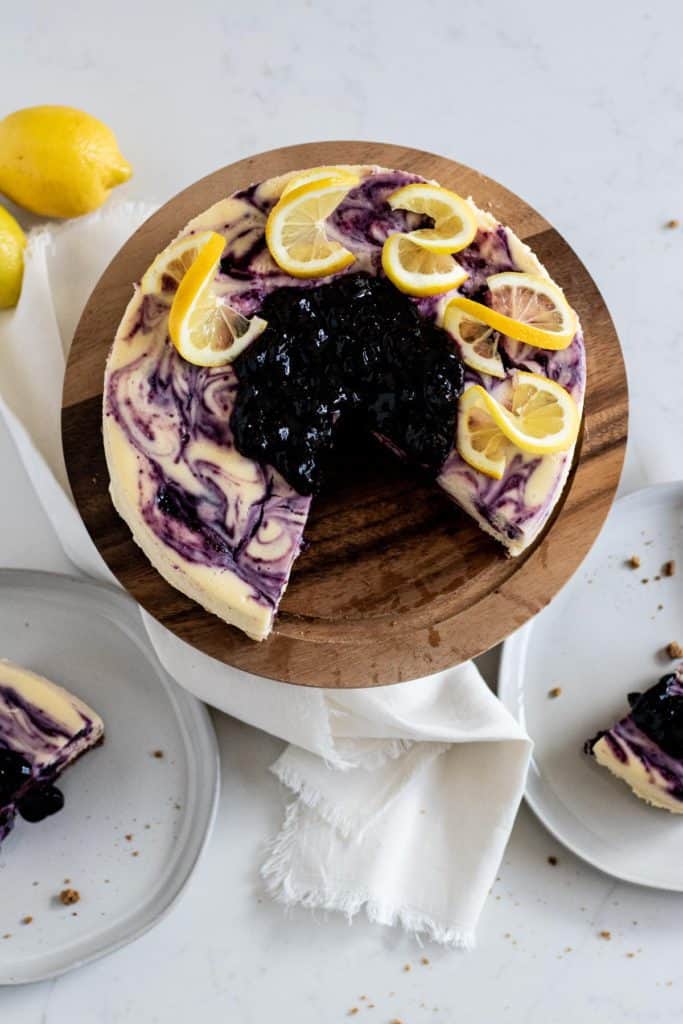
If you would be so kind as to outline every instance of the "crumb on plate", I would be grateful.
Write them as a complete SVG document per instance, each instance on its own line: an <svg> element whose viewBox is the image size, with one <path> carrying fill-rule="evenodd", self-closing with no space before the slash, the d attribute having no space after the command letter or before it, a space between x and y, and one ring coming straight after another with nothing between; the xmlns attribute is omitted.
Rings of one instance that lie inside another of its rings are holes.
<svg viewBox="0 0 683 1024"><path fill-rule="evenodd" d="M552 699L558 698L562 693L562 688L558 686L555 686L548 691L548 697Z"/></svg>
<svg viewBox="0 0 683 1024"><path fill-rule="evenodd" d="M59 899L62 904L66 906L78 903L80 899L80 894L77 890L70 888L62 890L59 894Z"/></svg>
<svg viewBox="0 0 683 1024"><path fill-rule="evenodd" d="M677 642L673 641L668 644L666 648L666 652L669 658L674 659L683 658L683 647Z"/></svg>
<svg viewBox="0 0 683 1024"><path fill-rule="evenodd" d="M632 569L638 569L641 565L641 558L637 555L633 554L628 560L627 563Z"/></svg>

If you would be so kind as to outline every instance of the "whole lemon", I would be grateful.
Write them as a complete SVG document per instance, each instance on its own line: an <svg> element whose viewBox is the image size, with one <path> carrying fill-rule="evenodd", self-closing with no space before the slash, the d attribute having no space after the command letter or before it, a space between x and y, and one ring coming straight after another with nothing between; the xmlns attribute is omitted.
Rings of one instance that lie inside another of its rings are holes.
<svg viewBox="0 0 683 1024"><path fill-rule="evenodd" d="M131 166L120 153L115 136L101 121L82 111L64 106L37 106L16 111L0 121L0 191L19 205L37 214L56 217L74 217L93 211L102 205L112 188L128 180L132 172Z"/></svg>
<svg viewBox="0 0 683 1024"><path fill-rule="evenodd" d="M7 210L0 206L0 309L16 306L20 293L23 275L24 262L23 253L26 243L26 238L20 226L15 219Z"/></svg>

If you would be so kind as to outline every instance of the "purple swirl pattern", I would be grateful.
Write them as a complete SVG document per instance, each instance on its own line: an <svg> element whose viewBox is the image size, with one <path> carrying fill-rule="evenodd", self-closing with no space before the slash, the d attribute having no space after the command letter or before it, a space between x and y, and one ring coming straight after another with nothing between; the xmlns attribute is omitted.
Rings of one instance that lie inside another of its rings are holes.
<svg viewBox="0 0 683 1024"><path fill-rule="evenodd" d="M248 587L253 601L275 613L299 550L311 500L297 494L274 469L243 458L236 450L229 426L237 383L231 368L199 368L184 362L167 339L168 295L144 295L137 291L115 340L105 380L104 416L117 427L138 457L136 515L167 552L172 567L203 566L231 575ZM185 232L210 228L223 234L227 243L216 287L225 300L248 317L258 310L265 295L283 285L318 286L321 280L295 280L284 274L271 258L264 237L265 218L278 195L269 181L242 190L194 220ZM444 465L438 482L454 500L491 527L502 538L517 540L537 530L550 511L561 488L570 454L556 459L555 479L538 501L529 501L530 484L540 460L514 456L502 481L493 481L467 466L454 450ZM375 168L352 190L328 221L328 232L354 252L357 261L344 273L380 271L382 242L393 232L407 230L429 222L408 212L392 211L384 200L395 188L421 179L417 175ZM508 370L518 367L544 373L561 383L581 402L586 378L582 339L578 334L569 350L559 353L539 352L502 337L499 344ZM481 229L470 246L456 256L471 275L462 290L471 295L483 287L489 274L518 268L512 257L507 230L497 225ZM435 317L442 298L415 300L422 316ZM501 383L469 371L469 379L495 392Z"/></svg>

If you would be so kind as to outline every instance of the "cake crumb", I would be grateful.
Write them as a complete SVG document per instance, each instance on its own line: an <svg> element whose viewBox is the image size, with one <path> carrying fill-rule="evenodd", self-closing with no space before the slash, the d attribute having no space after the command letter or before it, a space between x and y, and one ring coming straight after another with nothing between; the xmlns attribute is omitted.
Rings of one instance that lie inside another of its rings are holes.
<svg viewBox="0 0 683 1024"><path fill-rule="evenodd" d="M421 959L421 964L426 966L430 964L430 960L426 957L424 955Z"/></svg>
<svg viewBox="0 0 683 1024"><path fill-rule="evenodd" d="M558 698L562 693L562 688L558 686L555 686L548 691L548 697L552 699Z"/></svg>
<svg viewBox="0 0 683 1024"><path fill-rule="evenodd" d="M404 1023L400 1020L401 1019L395 1018L390 1021L390 1024L402 1024Z"/></svg>
<svg viewBox="0 0 683 1024"><path fill-rule="evenodd" d="M367 1009L368 1008L369 1009L375 1008L375 1004L369 1001Z"/></svg>
<svg viewBox="0 0 683 1024"><path fill-rule="evenodd" d="M158 749L152 752L152 756L157 759L161 759L164 757L164 753L162 750Z"/></svg>
<svg viewBox="0 0 683 1024"><path fill-rule="evenodd" d="M641 581L642 584L646 584L649 583L649 578L642 578Z"/></svg>
<svg viewBox="0 0 683 1024"><path fill-rule="evenodd" d="M137 851L133 851L131 855L134 857L138 857L139 855L139 851L135 850Z"/></svg>
<svg viewBox="0 0 683 1024"><path fill-rule="evenodd" d="M68 878L64 878L63 883L65 885L69 885L71 881L71 879L67 877Z"/></svg>
<svg viewBox="0 0 683 1024"><path fill-rule="evenodd" d="M347 1016L352 1016L358 1014L359 1010L359 1009L356 1005L348 1010Z"/></svg>
<svg viewBox="0 0 683 1024"><path fill-rule="evenodd" d="M674 577L676 570L676 564L675 560L671 559L664 564L662 568L662 574L666 577Z"/></svg>
<svg viewBox="0 0 683 1024"><path fill-rule="evenodd" d="M666 652L669 658L674 659L683 658L683 647L677 642L673 641L668 644L666 648Z"/></svg>
<svg viewBox="0 0 683 1024"><path fill-rule="evenodd" d="M551 855L547 857L547 861L549 865L553 866L557 866L558 862L558 859L555 855Z"/></svg>
<svg viewBox="0 0 683 1024"><path fill-rule="evenodd" d="M129 833L130 834L126 834L124 838L128 841L132 841L133 837L133 834Z"/></svg>
<svg viewBox="0 0 683 1024"><path fill-rule="evenodd" d="M680 221L676 218L671 218L666 222L664 226L668 229L677 229L680 225Z"/></svg>
<svg viewBox="0 0 683 1024"><path fill-rule="evenodd" d="M27 915L22 918L22 922L20 922L24 925L28 925L32 923L33 921L33 916L31 915Z"/></svg>
<svg viewBox="0 0 683 1024"><path fill-rule="evenodd" d="M4 934L3 935L3 939L5 939L6 940L11 938L11 933L6 933Z"/></svg>
<svg viewBox="0 0 683 1024"><path fill-rule="evenodd" d="M634 953L636 952L627 952L626 955L627 958L634 958L636 954Z"/></svg>
<svg viewBox="0 0 683 1024"><path fill-rule="evenodd" d="M599 937L607 941L611 940L611 932L607 930L604 930L599 932Z"/></svg>
<svg viewBox="0 0 683 1024"><path fill-rule="evenodd" d="M565 953L569 953L573 951L572 948L573 947L567 946L564 950Z"/></svg>
<svg viewBox="0 0 683 1024"><path fill-rule="evenodd" d="M79 902L80 898L80 894L77 890L70 888L62 890L59 894L59 901L65 906L71 905Z"/></svg>
<svg viewBox="0 0 683 1024"><path fill-rule="evenodd" d="M410 972L412 968L410 963L406 963L403 967L403 971L406 972Z"/></svg>
<svg viewBox="0 0 683 1024"><path fill-rule="evenodd" d="M633 569L638 569L641 565L641 560L639 556L634 554L628 559L627 564Z"/></svg>

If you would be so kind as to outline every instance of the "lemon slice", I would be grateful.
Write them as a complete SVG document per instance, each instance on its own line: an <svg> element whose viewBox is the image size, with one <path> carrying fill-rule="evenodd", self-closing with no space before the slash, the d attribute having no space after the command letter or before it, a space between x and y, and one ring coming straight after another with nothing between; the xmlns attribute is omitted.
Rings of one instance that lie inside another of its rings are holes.
<svg viewBox="0 0 683 1024"><path fill-rule="evenodd" d="M548 280L530 274L515 272L505 272L489 277L487 282L491 295L491 307L460 296L453 298L453 303L464 312L509 337L532 346L553 350L562 350L571 344L577 329L577 318L560 289Z"/></svg>
<svg viewBox="0 0 683 1024"><path fill-rule="evenodd" d="M488 476L498 480L504 475L510 443L491 415L489 409L487 392L478 385L473 385L464 392L459 401L456 447L459 454L470 466Z"/></svg>
<svg viewBox="0 0 683 1024"><path fill-rule="evenodd" d="M193 234L184 236L173 241L155 259L142 278L141 287L144 294L155 294L172 293L176 291L183 277L214 233L210 231L203 231Z"/></svg>
<svg viewBox="0 0 683 1024"><path fill-rule="evenodd" d="M443 327L457 341L461 357L467 366L481 373L503 379L506 375L502 359L498 351L498 334L490 327L478 320L472 319L450 302L444 311Z"/></svg>
<svg viewBox="0 0 683 1024"><path fill-rule="evenodd" d="M407 237L416 244L433 253L448 254L462 250L471 243L477 233L477 224L474 212L469 204L457 194L437 185L429 183L414 183L403 187L391 194L387 200L392 209L400 209L428 216L434 220L434 227L414 230L406 233Z"/></svg>
<svg viewBox="0 0 683 1024"><path fill-rule="evenodd" d="M266 241L271 255L275 261L286 273L299 278L317 278L340 271L351 264L356 257L337 241L326 237L325 222L349 192L349 183L327 178L301 185L282 197L269 214L266 224Z"/></svg>
<svg viewBox="0 0 683 1024"><path fill-rule="evenodd" d="M450 255L431 252L423 247L412 242L408 236L402 233L396 233L388 237L382 248L382 266L387 276L398 289L407 294L415 296L429 296L443 293L459 286L469 275Z"/></svg>
<svg viewBox="0 0 683 1024"><path fill-rule="evenodd" d="M174 297L169 316L169 335L180 356L195 365L208 367L225 365L231 361L262 333L268 323L258 317L247 319L221 300L214 292L214 281L225 243L222 235L212 232L204 232L208 237L181 281Z"/></svg>
<svg viewBox="0 0 683 1024"><path fill-rule="evenodd" d="M459 402L457 437L457 448L462 457L472 466L497 479L501 477L505 467L508 444L528 454L545 455L568 450L576 441L580 423L579 412L575 402L566 390L554 381L537 374L517 371L512 379L512 388L509 408L501 404L481 386L473 385L465 391Z"/></svg>
<svg viewBox="0 0 683 1024"><path fill-rule="evenodd" d="M330 179L345 185L350 189L359 183L360 177L345 166L319 166L302 172L293 176L285 185L281 194L281 198L305 184Z"/></svg>

